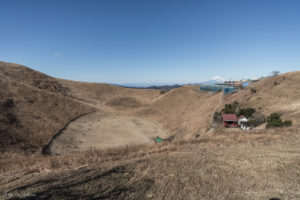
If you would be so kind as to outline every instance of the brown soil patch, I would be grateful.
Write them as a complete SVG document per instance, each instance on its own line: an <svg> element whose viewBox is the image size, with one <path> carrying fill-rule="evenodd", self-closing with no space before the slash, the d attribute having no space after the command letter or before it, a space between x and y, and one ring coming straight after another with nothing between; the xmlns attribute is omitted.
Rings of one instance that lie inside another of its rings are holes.
<svg viewBox="0 0 300 200"><path fill-rule="evenodd" d="M154 143L154 137L159 136L165 138L169 135L157 124L145 119L134 117L115 116L105 115L102 113L93 113L88 115L83 116L69 124L67 128L56 138L55 138L50 147L51 152L55 154L61 154L87 150L92 148L99 149L106 149L116 147L121 147L127 145L137 145Z"/></svg>

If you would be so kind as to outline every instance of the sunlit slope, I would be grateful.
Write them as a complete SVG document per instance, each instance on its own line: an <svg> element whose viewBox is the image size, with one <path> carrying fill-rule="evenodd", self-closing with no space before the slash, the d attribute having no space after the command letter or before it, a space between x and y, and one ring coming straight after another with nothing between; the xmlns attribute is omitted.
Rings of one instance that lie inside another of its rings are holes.
<svg viewBox="0 0 300 200"><path fill-rule="evenodd" d="M153 99L157 98L160 94L160 90L144 89L139 89L125 88L108 84L83 82L58 79L59 84L60 83L66 87L70 88L72 96L76 98L96 104L112 106L113 107L125 107L133 108L142 106L151 103Z"/></svg>
<svg viewBox="0 0 300 200"><path fill-rule="evenodd" d="M188 138L193 137L197 134L202 134L208 129L211 117L212 117L214 108L220 103L222 93L211 93L203 92L199 91L198 86L185 86L180 88L174 89L170 91L146 108L136 113L140 116L148 118L156 121L162 124L164 128L168 130L170 133L175 135L180 138Z"/></svg>
<svg viewBox="0 0 300 200"><path fill-rule="evenodd" d="M295 71L297 72L292 72L283 74L279 76L266 78L259 81L250 85L248 89L239 91L238 93L226 96L225 101L226 103L230 103L234 101L238 101L242 106L247 107L252 107L268 116L270 113L277 112L282 114L282 118L287 119L291 119L294 123L295 127L300 125L300 71ZM250 88L256 89L256 93L252 93Z"/></svg>
<svg viewBox="0 0 300 200"><path fill-rule="evenodd" d="M209 93L199 91L198 86L186 86L165 92L159 90L139 89L131 89L105 84L91 83L63 80L58 79L59 82L66 87L70 88L70 94L74 97L98 106L103 110L115 115L125 115L146 118L158 123L172 135L175 135L180 138L185 138L194 137L196 134L205 132L209 126L210 120L213 114L213 111L220 101L221 93Z"/></svg>
<svg viewBox="0 0 300 200"><path fill-rule="evenodd" d="M123 147L127 145L133 145L150 144L155 142L155 137L159 136L164 138L168 137L168 133L162 130L158 124L145 119L135 117L106 115L102 113L96 112L82 117L73 121L59 136L54 139L50 147L50 152L53 154L63 154L81 151L85 151L91 149L107 149Z"/></svg>

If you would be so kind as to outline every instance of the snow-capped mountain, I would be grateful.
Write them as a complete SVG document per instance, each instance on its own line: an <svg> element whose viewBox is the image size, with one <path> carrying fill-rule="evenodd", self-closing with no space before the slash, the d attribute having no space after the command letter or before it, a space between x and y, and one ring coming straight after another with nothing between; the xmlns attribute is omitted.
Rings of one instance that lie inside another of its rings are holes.
<svg viewBox="0 0 300 200"><path fill-rule="evenodd" d="M219 83L224 83L225 81L226 80L219 76L214 76L212 79L201 83L201 84L212 85Z"/></svg>
<svg viewBox="0 0 300 200"><path fill-rule="evenodd" d="M224 83L225 81L222 77L218 76L214 76L212 79L212 80L220 83Z"/></svg>

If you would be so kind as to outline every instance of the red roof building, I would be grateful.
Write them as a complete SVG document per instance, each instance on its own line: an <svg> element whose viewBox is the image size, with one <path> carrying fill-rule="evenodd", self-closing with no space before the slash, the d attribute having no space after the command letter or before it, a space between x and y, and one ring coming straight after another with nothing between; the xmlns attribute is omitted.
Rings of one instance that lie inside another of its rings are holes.
<svg viewBox="0 0 300 200"><path fill-rule="evenodd" d="M236 114L224 114L222 115L223 119L224 126L229 128L233 127L237 127L238 125L238 120Z"/></svg>

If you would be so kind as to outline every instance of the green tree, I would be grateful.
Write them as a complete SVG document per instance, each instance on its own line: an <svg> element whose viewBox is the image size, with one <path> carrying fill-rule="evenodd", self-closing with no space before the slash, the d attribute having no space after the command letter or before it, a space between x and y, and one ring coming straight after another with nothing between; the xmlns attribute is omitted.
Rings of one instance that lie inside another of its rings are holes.
<svg viewBox="0 0 300 200"><path fill-rule="evenodd" d="M280 73L280 71L273 71L270 73L274 76L278 76Z"/></svg>
<svg viewBox="0 0 300 200"><path fill-rule="evenodd" d="M228 114L236 114L236 113L239 108L239 103L235 101L235 102L232 103L234 104L226 104L224 109L222 111L223 113Z"/></svg>
<svg viewBox="0 0 300 200"><path fill-rule="evenodd" d="M252 108L242 108L244 109L240 109L239 114L240 115L242 115L246 117L247 118L251 117L254 112L255 114L256 110Z"/></svg>
<svg viewBox="0 0 300 200"><path fill-rule="evenodd" d="M292 125L292 121L291 120L283 121L280 119L280 115L277 113L272 113L271 115L267 117L267 126L266 126L267 128L278 127L290 126Z"/></svg>

